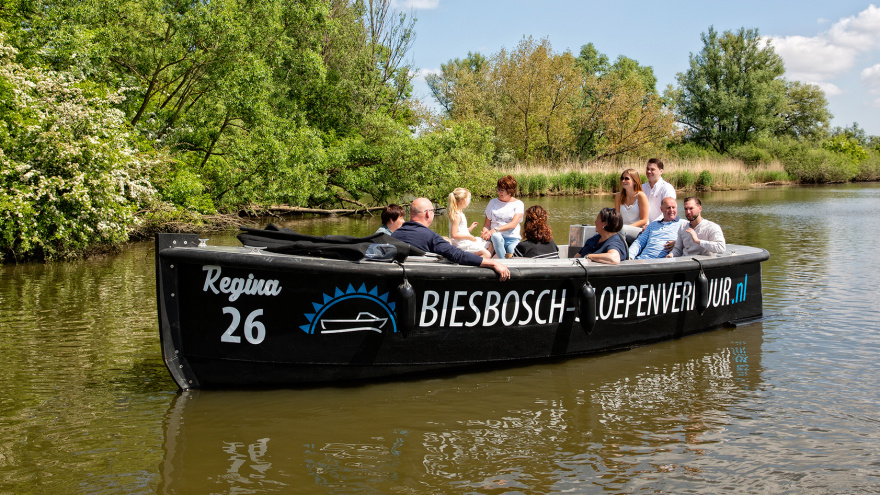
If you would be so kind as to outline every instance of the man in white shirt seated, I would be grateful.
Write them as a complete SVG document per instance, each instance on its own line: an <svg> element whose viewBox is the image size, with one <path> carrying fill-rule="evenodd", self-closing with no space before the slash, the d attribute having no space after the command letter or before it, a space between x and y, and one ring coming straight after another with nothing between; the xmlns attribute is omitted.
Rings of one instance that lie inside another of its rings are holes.
<svg viewBox="0 0 880 495"><path fill-rule="evenodd" d="M652 158L648 160L646 167L646 175L648 182L642 184L642 191L647 195L649 206L649 212L648 219L649 223L658 220L662 219L661 202L666 198L676 199L676 191L672 185L662 179L664 164L660 159Z"/></svg>
<svg viewBox="0 0 880 495"><path fill-rule="evenodd" d="M702 208L700 199L696 197L687 197L684 202L684 210L687 223L683 223L678 233L674 247L667 257L673 257L697 255L716 256L725 252L726 248L726 242L721 228L715 223L701 217Z"/></svg>

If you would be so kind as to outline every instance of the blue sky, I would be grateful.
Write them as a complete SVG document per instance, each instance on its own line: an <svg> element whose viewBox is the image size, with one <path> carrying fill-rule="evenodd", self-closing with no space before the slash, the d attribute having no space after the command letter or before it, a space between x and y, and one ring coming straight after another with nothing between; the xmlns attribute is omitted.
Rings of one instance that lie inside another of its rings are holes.
<svg viewBox="0 0 880 495"><path fill-rule="evenodd" d="M555 52L572 51L576 56L582 46L591 42L612 60L621 54L653 67L661 91L669 84L674 84L676 74L687 70L690 55L703 48L699 36L713 26L720 32L746 27L758 29L761 35L770 39L786 64L786 78L816 84L825 90L833 117L832 126L847 126L856 122L871 135L880 135L880 8L870 3L846 0L758 1L751 0L717 1L633 1L417 0L395 0L395 8L415 15L417 36L409 57L420 71L415 81L415 95L427 103L435 104L424 81L426 73L438 72L441 64L475 51L490 56L503 48L514 48L524 36L549 40Z"/></svg>

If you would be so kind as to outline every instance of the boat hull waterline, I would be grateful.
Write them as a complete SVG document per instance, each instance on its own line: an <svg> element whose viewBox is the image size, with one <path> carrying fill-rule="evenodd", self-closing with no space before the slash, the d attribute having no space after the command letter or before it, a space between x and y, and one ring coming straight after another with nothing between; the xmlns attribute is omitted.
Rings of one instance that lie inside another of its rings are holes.
<svg viewBox="0 0 880 495"><path fill-rule="evenodd" d="M179 388L267 387L400 377L429 372L456 371L591 354L680 337L762 318L761 263L770 257L765 249L730 245L731 254L716 258L706 257L667 259L650 262L631 261L615 266L572 260L506 260L512 279L501 283L493 271L423 258L402 263L358 262L266 253L245 248L197 247L197 235L161 233L157 238L157 294L163 357Z"/></svg>

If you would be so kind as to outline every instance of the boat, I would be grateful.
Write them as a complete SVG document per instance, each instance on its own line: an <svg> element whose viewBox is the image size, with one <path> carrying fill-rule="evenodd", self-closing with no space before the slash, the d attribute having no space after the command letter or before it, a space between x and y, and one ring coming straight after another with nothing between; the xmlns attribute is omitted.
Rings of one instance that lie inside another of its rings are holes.
<svg viewBox="0 0 880 495"><path fill-rule="evenodd" d="M239 236L243 246L209 246L194 234L157 234L156 241L157 302L162 353L170 374L180 389L282 387L396 379L570 358L625 349L762 319L761 263L770 258L766 249L729 244L725 255L623 261L620 265L605 265L581 259L506 259L512 277L503 283L491 269L457 265L408 247L383 233L361 238L342 236L307 236L283 229L245 229ZM563 256L576 246L562 246Z"/></svg>
<svg viewBox="0 0 880 495"><path fill-rule="evenodd" d="M337 333L363 331L373 331L378 333L382 333L382 328L389 318L379 318L367 312L360 312L356 318L352 319L320 319L321 327L321 333Z"/></svg>

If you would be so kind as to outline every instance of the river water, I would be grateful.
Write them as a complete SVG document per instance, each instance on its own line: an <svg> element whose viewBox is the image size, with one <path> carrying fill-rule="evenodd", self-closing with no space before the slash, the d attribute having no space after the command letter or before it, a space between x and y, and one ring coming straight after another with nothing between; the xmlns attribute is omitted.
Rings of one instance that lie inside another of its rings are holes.
<svg viewBox="0 0 880 495"><path fill-rule="evenodd" d="M722 225L728 242L765 247L772 258L762 266L765 321L616 353L510 369L410 381L290 390L178 392L161 359L155 305L154 254L151 243L135 243L118 255L65 263L0 266L0 493L233 493L630 493L880 493L880 296L878 292L880 229L880 184L863 184L711 193L704 195L704 216ZM557 243L565 242L568 224L592 221L607 197L526 198L526 206L539 203L549 210ZM333 219L284 223L304 232L370 234L380 221ZM211 244L238 244L233 235L213 236ZM467 210L470 220L479 220L484 201ZM446 233L446 217L440 216L436 230Z"/></svg>

